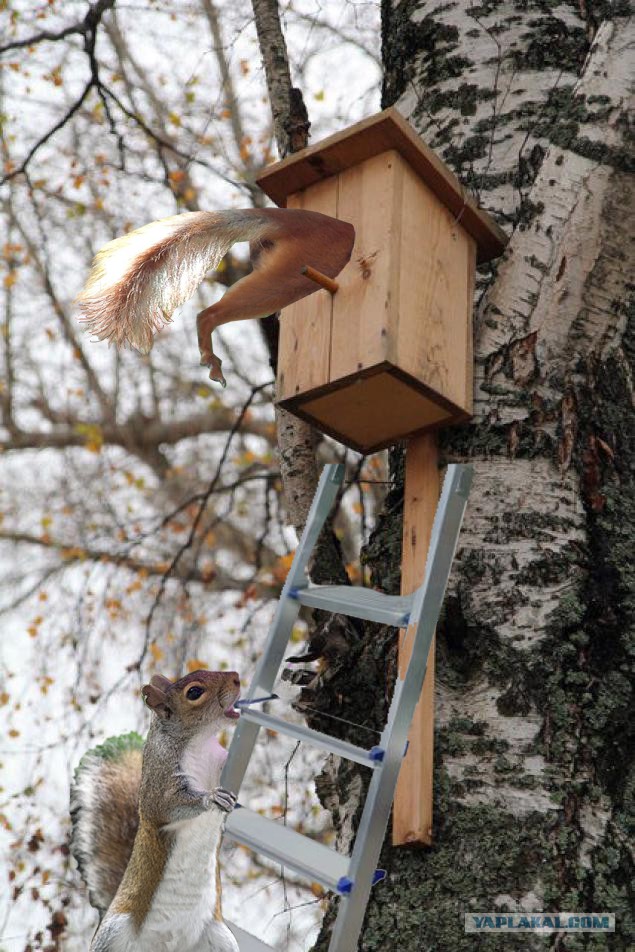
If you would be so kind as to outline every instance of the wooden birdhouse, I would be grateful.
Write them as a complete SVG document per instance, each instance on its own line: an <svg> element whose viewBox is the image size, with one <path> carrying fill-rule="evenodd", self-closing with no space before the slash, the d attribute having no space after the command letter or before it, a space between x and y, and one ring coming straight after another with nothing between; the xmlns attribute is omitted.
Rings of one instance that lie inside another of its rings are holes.
<svg viewBox="0 0 635 952"><path fill-rule="evenodd" d="M285 309L282 314L276 402L338 440L362 452L370 452L429 429L468 419L472 408L472 307L476 264L500 256L507 240L503 232L471 199L444 163L425 144L393 107L265 169L257 183L277 205L319 211L354 224L356 239L350 262L338 276L336 293L323 290Z"/></svg>

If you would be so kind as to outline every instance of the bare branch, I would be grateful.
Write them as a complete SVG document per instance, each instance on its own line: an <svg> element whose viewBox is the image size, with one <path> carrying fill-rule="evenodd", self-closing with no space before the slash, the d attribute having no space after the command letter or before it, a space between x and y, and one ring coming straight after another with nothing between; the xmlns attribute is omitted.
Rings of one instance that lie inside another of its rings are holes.
<svg viewBox="0 0 635 952"><path fill-rule="evenodd" d="M40 406L39 408L50 421L61 425L58 430L28 431L17 431L8 439L0 442L0 451L5 452L34 448L51 448L58 449L85 446L87 441L86 428L98 429L100 439L104 444L122 447L138 455L149 449L157 449L161 444L174 445L185 439L207 434L234 432L238 417L233 408L220 408L209 412L196 414L180 420L149 419L140 415L130 417L121 424L73 418ZM241 432L272 440L272 424L265 420L250 419L241 423Z"/></svg>
<svg viewBox="0 0 635 952"><path fill-rule="evenodd" d="M89 33L94 31L105 11L113 7L116 0L98 0L94 3L89 5L89 9L85 17L82 21L58 31L41 31L26 38L0 45L0 55L6 52L36 45L42 42L55 42L72 35L82 35L86 37Z"/></svg>
<svg viewBox="0 0 635 952"><path fill-rule="evenodd" d="M31 148L20 165L5 174L0 180L0 185L5 183L25 173L31 160L41 147L57 132L64 127L73 115L80 109L89 93L93 87L92 77L87 83L80 95L68 109L63 116L57 123L41 136Z"/></svg>
<svg viewBox="0 0 635 952"><path fill-rule="evenodd" d="M281 158L307 146L310 124L301 91L292 86L286 43L282 31L277 0L252 0L256 28L264 66L274 125L274 133Z"/></svg>
<svg viewBox="0 0 635 952"><path fill-rule="evenodd" d="M277 0L252 0L257 32L264 65L278 149L282 156L306 147L310 124L301 91L292 86L286 45L281 27ZM298 533L303 529L317 486L318 475L315 454L318 434L311 426L277 406L276 415L281 470L288 514ZM315 582L347 582L348 578L334 534L327 529L321 536L311 571L311 576Z"/></svg>
<svg viewBox="0 0 635 952"><path fill-rule="evenodd" d="M177 551L162 578L160 586L152 606L146 619L144 643L135 667L140 668L146 656L150 642L151 629L154 616L162 600L168 581L174 574L186 551L190 549L200 525L209 500L214 492L220 479L222 468L228 455L230 447L234 437L240 429L243 421L256 395L269 384L263 384L252 388L251 393L243 405L234 426L228 436L214 475L208 486L207 490L201 495L198 511L193 521L187 538Z"/></svg>
<svg viewBox="0 0 635 952"><path fill-rule="evenodd" d="M230 114L229 119L235 146L243 164L246 180L253 186L255 174L257 169L248 154L244 153L245 135L239 104L224 47L221 27L216 6L212 0L202 0L202 5L210 26L214 45L214 51L219 69L225 105ZM253 187L253 194L254 204L262 206L264 202L264 197L260 189Z"/></svg>
<svg viewBox="0 0 635 952"><path fill-rule="evenodd" d="M54 312L57 317L65 340L72 348L85 373L91 388L95 394L107 418L113 418L113 409L110 399L101 386L99 379L83 349L65 311L54 289L51 278L39 252L28 233L23 226L19 217L10 209L11 218L29 251L34 266L39 275L45 290L49 298Z"/></svg>
<svg viewBox="0 0 635 952"><path fill-rule="evenodd" d="M151 577L165 578L165 562L140 559L125 553L118 553L82 545L73 545L58 539L51 538L46 534L40 536L30 533L0 529L0 541L34 546L59 553L64 561L68 564L91 562L118 566ZM186 576L188 581L210 584L215 589L233 589L241 587L240 581L214 569L213 572L199 570L195 567L188 567ZM178 579L178 571L171 574Z"/></svg>
<svg viewBox="0 0 635 952"><path fill-rule="evenodd" d="M104 102L104 107L111 124L111 128L114 133L114 125L102 93L95 55L96 34L97 28L104 13L113 6L115 0L99 0L91 5L83 22L71 31L84 36L84 45L90 64L90 78L81 94L67 110L63 117L38 139L31 148L22 162L17 168L11 170L0 180L0 184L25 173L31 160L41 147L59 131L79 110L93 87L97 88ZM20 45L30 45L22 41Z"/></svg>

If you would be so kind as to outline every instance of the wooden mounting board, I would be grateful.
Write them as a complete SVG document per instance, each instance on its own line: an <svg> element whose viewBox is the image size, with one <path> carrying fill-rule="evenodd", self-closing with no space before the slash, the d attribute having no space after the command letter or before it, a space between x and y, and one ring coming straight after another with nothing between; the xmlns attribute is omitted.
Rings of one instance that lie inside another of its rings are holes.
<svg viewBox="0 0 635 952"><path fill-rule="evenodd" d="M434 669L435 643L434 638L431 643L427 669L421 696L414 713L409 735L409 746L400 771L393 807L393 845L430 845L432 841L433 796L434 710ZM401 593L411 594L422 583L433 522L439 498L440 487L437 440L435 433L426 433L409 441L406 448ZM408 634L401 631L399 654L399 668L403 676L410 656Z"/></svg>

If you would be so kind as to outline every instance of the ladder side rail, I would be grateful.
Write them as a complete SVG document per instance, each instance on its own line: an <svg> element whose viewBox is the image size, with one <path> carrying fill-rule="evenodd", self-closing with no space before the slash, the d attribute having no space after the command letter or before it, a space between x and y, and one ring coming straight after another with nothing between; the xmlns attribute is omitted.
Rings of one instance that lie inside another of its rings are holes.
<svg viewBox="0 0 635 952"><path fill-rule="evenodd" d="M253 697L261 693L271 692L286 650L291 631L299 613L300 604L289 595L293 589L307 585L306 568L314 547L342 483L345 469L344 464L329 464L323 468L318 485L292 564L282 589L264 649L256 665L247 696Z"/></svg>
<svg viewBox="0 0 635 952"><path fill-rule="evenodd" d="M413 594L410 624L416 624L421 614L432 564L441 548L452 546L451 565L457 545L464 513L473 478L473 466L464 464L450 464L447 469L432 527L423 581ZM447 526L453 531L456 517L458 520L458 530L455 535L447 536Z"/></svg>
<svg viewBox="0 0 635 952"><path fill-rule="evenodd" d="M385 751L383 770L373 773L351 857L350 876L355 884L350 896L341 898L328 952L356 952L359 933L361 929L375 870L383 843L412 718L423 685L429 652L450 573L472 477L468 467L453 467L446 477L435 521L436 530L432 535L426 578L415 599L417 614L413 620L417 624L411 658L405 677L397 680L382 741Z"/></svg>
<svg viewBox="0 0 635 952"><path fill-rule="evenodd" d="M291 588L301 587L307 583L305 574L309 559L332 507L338 492L343 482L345 470L344 464L326 464L323 469L318 482L318 486L308 514L304 529L301 535L290 570L283 588L283 593L287 594Z"/></svg>
<svg viewBox="0 0 635 952"><path fill-rule="evenodd" d="M281 596L264 650L257 663L248 693L248 697L257 696L261 692L270 693L285 652L291 631L299 613L300 607L299 603L290 598ZM221 774L220 785L238 794L256 743L260 727L256 724L248 721L241 716L234 731L227 758Z"/></svg>
<svg viewBox="0 0 635 952"><path fill-rule="evenodd" d="M328 464L322 471L314 498L289 572L281 593L264 649L256 665L247 695L254 698L259 692L267 693L271 692L286 649L291 632L300 610L300 604L289 596L290 590L306 584L306 568L313 549L343 481L345 468L343 464ZM221 776L220 784L235 793L239 793L259 732L259 726L239 720L232 740Z"/></svg>
<svg viewBox="0 0 635 952"><path fill-rule="evenodd" d="M259 734L260 725L239 720L235 730L221 774L219 785L225 789L231 791L238 796L246 772Z"/></svg>
<svg viewBox="0 0 635 952"><path fill-rule="evenodd" d="M377 771L372 776L352 855L349 876L354 884L350 894L340 896L338 911L329 946L329 952L357 952L359 934L361 930L372 886L373 876L378 863L391 811L395 788L403 759L403 746L399 751L394 745L386 753L381 771Z"/></svg>

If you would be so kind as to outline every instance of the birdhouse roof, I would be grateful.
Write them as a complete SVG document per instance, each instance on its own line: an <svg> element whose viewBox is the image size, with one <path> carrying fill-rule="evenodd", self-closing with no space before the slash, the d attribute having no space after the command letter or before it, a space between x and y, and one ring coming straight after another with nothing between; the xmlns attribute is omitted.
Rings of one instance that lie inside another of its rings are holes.
<svg viewBox="0 0 635 952"><path fill-rule="evenodd" d="M477 242L477 261L481 263L500 256L507 242L507 236L488 214L481 210L456 177L445 164L422 140L398 111L391 107L278 162L266 168L257 178L257 183L277 205L284 207L288 196L388 150L396 150L425 182L443 204L454 214L461 225Z"/></svg>

